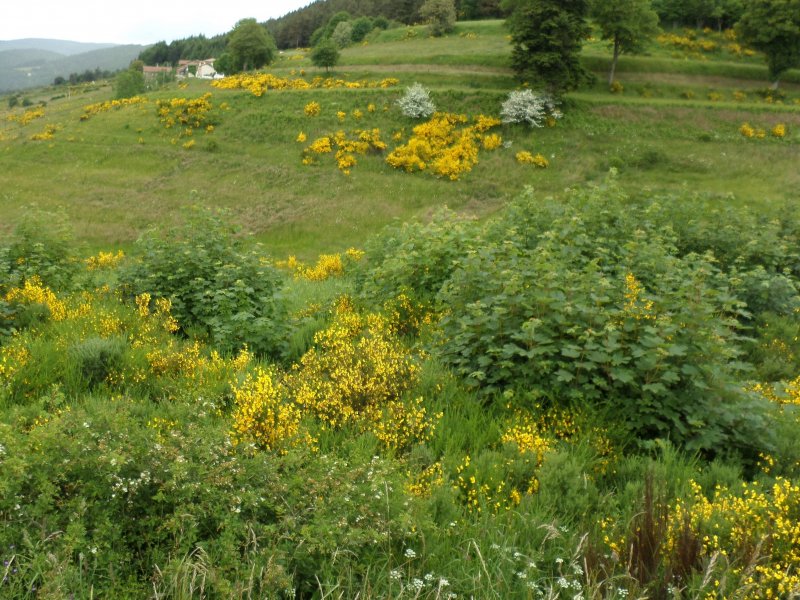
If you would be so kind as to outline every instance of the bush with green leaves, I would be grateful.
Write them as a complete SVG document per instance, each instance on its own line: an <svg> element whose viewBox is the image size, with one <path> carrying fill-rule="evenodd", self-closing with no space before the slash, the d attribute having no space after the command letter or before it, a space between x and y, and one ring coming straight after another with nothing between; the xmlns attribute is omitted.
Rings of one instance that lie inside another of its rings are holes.
<svg viewBox="0 0 800 600"><path fill-rule="evenodd" d="M454 0L426 0L419 9L419 13L423 20L430 24L431 34L435 37L439 37L453 30L456 22L456 8Z"/></svg>
<svg viewBox="0 0 800 600"><path fill-rule="evenodd" d="M12 234L6 247L0 247L0 284L17 285L35 276L39 278L44 285L56 289L67 289L73 286L82 266L78 256L79 252L69 220L63 212L49 212L30 206Z"/></svg>
<svg viewBox="0 0 800 600"><path fill-rule="evenodd" d="M394 459L374 456L375 448L363 443L346 443L339 456L317 455L297 448L282 456L231 445L225 423L204 405L175 405L154 411L151 405L105 398L70 407L58 391L38 402L18 409L0 423L0 464L3 474L0 501L0 553L7 567L1 595L10 598L35 597L59 598L99 596L121 598L161 597L278 598L311 597L321 583L340 582L349 587L354 598L362 580L384 583L392 556L401 557L404 543L414 542L428 519L418 511L418 502L402 492L405 473ZM347 527L330 527L346 521Z"/></svg>
<svg viewBox="0 0 800 600"><path fill-rule="evenodd" d="M138 255L121 274L121 281L128 292L134 295L149 293L154 301L158 298L169 298L172 303L172 313L185 333L207 338L221 350L232 351L246 344L254 351L277 356L281 354L284 336L285 316L279 293L282 281L280 275L256 249L247 249L234 235L234 230L216 215L196 210L187 215L185 225L166 231L152 230L137 241Z"/></svg>
<svg viewBox="0 0 800 600"><path fill-rule="evenodd" d="M397 102L404 116L415 119L428 118L436 111L436 107L430 96L430 91L419 83L415 83L407 88L403 96Z"/></svg>
<svg viewBox="0 0 800 600"><path fill-rule="evenodd" d="M743 324L747 319L746 305L735 295L739 280L721 268L712 255L680 251L678 234L660 218L658 204L628 198L613 181L605 187L577 190L558 203L535 198L530 191L481 229L464 227L446 215L439 222L392 231L386 238L392 242L370 258L376 260L363 289L384 298L387 287L399 285L428 297L437 292L434 302L442 313L440 341L431 348L466 382L488 395L509 390L525 392L516 396L530 403L589 406L604 414L631 438L642 440L665 438L684 448L712 452L724 446L751 456L770 445L764 426L766 404L743 389L749 374L743 359Z"/></svg>
<svg viewBox="0 0 800 600"><path fill-rule="evenodd" d="M470 250L474 249L479 242L479 227L476 222L460 217L453 212L445 209L428 223L405 223L389 227L369 241L366 247L369 264L358 274L357 285L362 296L380 305L402 293L408 294L416 300L424 302L432 302L456 267L458 261Z"/></svg>
<svg viewBox="0 0 800 600"><path fill-rule="evenodd" d="M310 57L313 64L318 67L324 67L328 71L337 64L340 58L340 52L336 43L331 40L322 40L312 51Z"/></svg>

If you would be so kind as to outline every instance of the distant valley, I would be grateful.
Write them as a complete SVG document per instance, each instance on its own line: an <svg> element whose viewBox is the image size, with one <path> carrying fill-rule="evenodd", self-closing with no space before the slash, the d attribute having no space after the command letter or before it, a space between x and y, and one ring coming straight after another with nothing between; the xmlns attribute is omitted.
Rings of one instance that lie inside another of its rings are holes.
<svg viewBox="0 0 800 600"><path fill-rule="evenodd" d="M124 68L147 46L137 45L119 45L108 43L85 43L63 40L29 38L16 40L4 41L0 40L0 94L51 84L56 77L61 76L66 78L72 73L81 73L87 70L108 70L112 71Z"/></svg>

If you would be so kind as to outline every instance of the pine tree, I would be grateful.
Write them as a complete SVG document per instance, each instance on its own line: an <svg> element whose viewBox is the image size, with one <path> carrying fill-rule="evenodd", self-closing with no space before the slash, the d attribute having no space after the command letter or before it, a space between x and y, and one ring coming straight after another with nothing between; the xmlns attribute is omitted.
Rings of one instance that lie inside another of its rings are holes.
<svg viewBox="0 0 800 600"><path fill-rule="evenodd" d="M590 77L579 61L583 40L588 37L590 31L586 19L588 11L588 0L517 0L511 3L513 11L508 20L512 37L512 67L522 81L545 86L548 92L557 95L577 87Z"/></svg>

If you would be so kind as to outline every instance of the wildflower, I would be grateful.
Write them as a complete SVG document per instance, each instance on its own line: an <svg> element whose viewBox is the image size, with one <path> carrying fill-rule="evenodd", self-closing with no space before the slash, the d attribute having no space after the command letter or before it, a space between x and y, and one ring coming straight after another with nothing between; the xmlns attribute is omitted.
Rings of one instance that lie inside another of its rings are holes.
<svg viewBox="0 0 800 600"><path fill-rule="evenodd" d="M534 155L528 151L521 151L516 154L516 161L522 164L532 164L537 167L542 168L546 168L549 166L549 162L542 154L538 153Z"/></svg>
<svg viewBox="0 0 800 600"><path fill-rule="evenodd" d="M771 135L775 137L781 138L785 137L786 133L786 128L784 124L780 123L774 126L771 130Z"/></svg>
<svg viewBox="0 0 800 600"><path fill-rule="evenodd" d="M315 101L312 101L305 105L304 110L305 115L311 117L315 117L319 115L321 111L321 107L319 103Z"/></svg>
<svg viewBox="0 0 800 600"><path fill-rule="evenodd" d="M296 142L301 143L305 143L307 140L307 136L304 132L300 132L296 138Z"/></svg>
<svg viewBox="0 0 800 600"><path fill-rule="evenodd" d="M404 553L404 556L409 559L411 559L416 558L417 554L416 553L413 549L409 548L407 548Z"/></svg>

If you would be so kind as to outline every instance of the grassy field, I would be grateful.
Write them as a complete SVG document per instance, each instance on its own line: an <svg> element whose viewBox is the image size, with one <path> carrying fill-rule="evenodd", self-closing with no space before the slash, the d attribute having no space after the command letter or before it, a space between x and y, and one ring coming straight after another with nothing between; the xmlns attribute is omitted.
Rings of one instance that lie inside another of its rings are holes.
<svg viewBox="0 0 800 600"><path fill-rule="evenodd" d="M510 47L501 21L464 23L444 39L428 39L424 27L375 32L367 44L347 49L328 86L254 93L193 81L172 84L130 102L112 104L109 83L31 92L32 106L0 111L0 491L0 597L14 599L427 599L767 599L800 597L800 210L800 73L790 72L780 94L768 93L760 56L732 50L725 34L680 31L621 63L616 91L602 83L609 56L602 41L588 40L583 59L599 79L563 99L563 118L542 128L490 123L516 83L506 66ZM386 160L421 124L403 116L396 101L414 81L427 85L439 110L464 116L427 124L429 132L472 127L461 139L477 140L478 162L456 178L397 169ZM284 53L270 71L284 81L325 76L301 51ZM523 150L541 166L517 160Z"/></svg>
<svg viewBox="0 0 800 600"><path fill-rule="evenodd" d="M301 130L312 136L343 129L380 128L392 148L391 134L402 130L408 135L415 123L402 117L395 103L405 86L417 81L429 86L440 111L497 115L506 93L516 85L504 65L509 48L501 22L461 24L455 34L442 39L424 39L424 29L390 30L366 45L346 50L334 76L350 80L398 77L400 85L390 90L323 90L271 92L258 99L245 92L215 91L199 80L182 89L175 86L147 95L152 103L79 121L83 106L108 99L112 90L103 84L78 91L70 98L51 99L54 92L46 89L30 99L47 102L44 116L24 126L4 119L22 110L1 113L0 147L7 169L0 204L3 231L10 231L28 204L65 207L81 235L92 247L127 245L150 225L168 220L178 206L197 204L228 208L244 229L279 254L291 252L307 256L359 244L393 219L408 219L444 205L479 216L492 213L530 184L544 197L574 185L599 181L611 166L618 167L625 187L664 193L685 188L720 195L733 191L739 200L747 203L786 199L797 184L795 164L800 133L800 91L788 83L783 103L766 103L758 93L765 70L750 57L738 62L714 56L704 61L668 58L666 50L644 57L625 57L619 69L624 93L610 94L601 83L568 97L559 127L532 131L507 125L498 131L511 147L481 158L474 171L456 182L394 171L378 157L365 157L348 178L327 165L307 169L301 163L302 145L294 141ZM215 133L200 136L191 152L171 143L175 133L160 126L152 101L177 97L196 97L212 90L214 104L228 103L229 110L219 111ZM744 121L767 130L782 122L789 128L786 139L747 140L737 132ZM540 152L550 159L550 169L534 172L514 163L514 153L523 149ZM297 55L284 55L273 71L285 76L306 68L309 77L319 73ZM601 71L606 60L601 42L592 42L586 50L587 64ZM42 142L29 139L49 123L58 126L52 140ZM321 102L323 114L314 120L304 117L303 108L310 101ZM340 124L335 112L360 109L366 114L359 123L350 117ZM365 112L369 103L380 107L374 114Z"/></svg>

